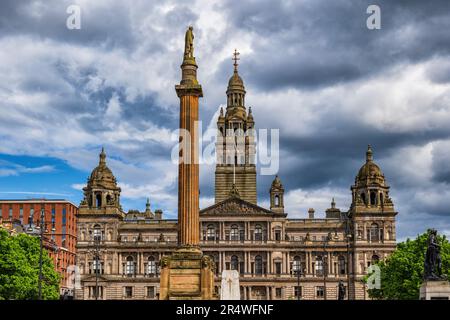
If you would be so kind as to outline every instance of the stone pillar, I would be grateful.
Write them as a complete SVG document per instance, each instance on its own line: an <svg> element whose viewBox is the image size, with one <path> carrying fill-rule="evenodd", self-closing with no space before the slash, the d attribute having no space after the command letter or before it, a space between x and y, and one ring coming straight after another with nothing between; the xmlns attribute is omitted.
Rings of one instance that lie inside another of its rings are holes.
<svg viewBox="0 0 450 320"><path fill-rule="evenodd" d="M212 299L214 291L214 271L215 265L210 257L204 255L199 247L200 235L199 210L199 174L198 151L198 99L203 96L201 85L197 81L196 73L198 68L193 53L193 28L189 27L185 35L185 49L183 62L181 66L182 72L182 78L180 84L175 86L176 93L180 100L180 143L178 173L178 248L170 257L166 256L161 259L160 294L160 299Z"/></svg>
<svg viewBox="0 0 450 320"><path fill-rule="evenodd" d="M199 242L199 182L198 145L197 141L198 133L198 99L203 93L200 85L195 86L177 85L177 93L180 98L180 150L179 177L178 204L178 216L179 234L178 241L179 245L198 246Z"/></svg>

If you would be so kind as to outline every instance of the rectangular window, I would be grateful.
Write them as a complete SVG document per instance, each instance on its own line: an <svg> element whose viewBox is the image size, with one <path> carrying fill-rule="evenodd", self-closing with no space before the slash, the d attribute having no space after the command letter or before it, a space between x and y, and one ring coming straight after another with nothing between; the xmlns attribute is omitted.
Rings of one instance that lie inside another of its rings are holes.
<svg viewBox="0 0 450 320"><path fill-rule="evenodd" d="M19 218L22 224L23 222L23 207L21 204L19 211Z"/></svg>
<svg viewBox="0 0 450 320"><path fill-rule="evenodd" d="M316 260L315 265L315 271L317 276L322 276L324 273L324 267L322 259L322 257L318 257Z"/></svg>
<svg viewBox="0 0 450 320"><path fill-rule="evenodd" d="M281 275L281 262L275 262L275 271L277 275Z"/></svg>
<svg viewBox="0 0 450 320"><path fill-rule="evenodd" d="M56 214L55 209L55 205L52 205L51 214L52 229L55 225L55 218Z"/></svg>
<svg viewBox="0 0 450 320"><path fill-rule="evenodd" d="M147 297L152 299L155 298L155 288L154 286L150 286L148 287L147 288Z"/></svg>
<svg viewBox="0 0 450 320"><path fill-rule="evenodd" d="M62 213L62 226L66 226L66 208L63 208Z"/></svg>
<svg viewBox="0 0 450 320"><path fill-rule="evenodd" d="M0 217L2 217L2 206L0 204Z"/></svg>
<svg viewBox="0 0 450 320"><path fill-rule="evenodd" d="M276 230L275 233L275 241L281 241L281 232L280 230Z"/></svg>
<svg viewBox="0 0 450 320"><path fill-rule="evenodd" d="M241 243L242 242L245 240L245 230L240 230L239 235Z"/></svg>
<svg viewBox="0 0 450 320"><path fill-rule="evenodd" d="M317 286L316 289L316 297L319 298L323 298L324 296L324 287L322 286Z"/></svg>
<svg viewBox="0 0 450 320"><path fill-rule="evenodd" d="M294 288L294 292L295 298L298 298L302 296L302 287L300 286L295 286Z"/></svg>
<svg viewBox="0 0 450 320"><path fill-rule="evenodd" d="M282 297L282 288L276 288L276 298L281 299Z"/></svg>
<svg viewBox="0 0 450 320"><path fill-rule="evenodd" d="M124 288L124 294L126 298L131 298L133 294L133 287L129 286L125 287Z"/></svg>
<svg viewBox="0 0 450 320"><path fill-rule="evenodd" d="M13 214L13 210L11 204L9 207L9 219L12 220Z"/></svg>

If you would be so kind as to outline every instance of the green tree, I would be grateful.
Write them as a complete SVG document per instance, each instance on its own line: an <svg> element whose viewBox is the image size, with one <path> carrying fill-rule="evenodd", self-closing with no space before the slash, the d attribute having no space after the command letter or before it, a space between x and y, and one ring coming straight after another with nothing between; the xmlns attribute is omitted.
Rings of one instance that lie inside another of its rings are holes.
<svg viewBox="0 0 450 320"><path fill-rule="evenodd" d="M9 299L21 300L38 298L39 259L40 247L39 238L23 234L19 234L12 237L6 230L0 229L0 300ZM43 262L42 299L59 299L59 286L60 276L55 270L51 259L48 254L44 249L43 256Z"/></svg>
<svg viewBox="0 0 450 320"><path fill-rule="evenodd" d="M368 289L370 298L381 299L406 300L417 300L419 297L419 289L422 282L425 255L427 248L428 233L424 233L413 240L408 239L404 242L398 244L396 249L385 261L381 261L377 264L380 268L381 274L381 289ZM442 270L442 274L450 275L450 244L446 237L438 235L438 241L441 246ZM367 283L368 275L364 279Z"/></svg>

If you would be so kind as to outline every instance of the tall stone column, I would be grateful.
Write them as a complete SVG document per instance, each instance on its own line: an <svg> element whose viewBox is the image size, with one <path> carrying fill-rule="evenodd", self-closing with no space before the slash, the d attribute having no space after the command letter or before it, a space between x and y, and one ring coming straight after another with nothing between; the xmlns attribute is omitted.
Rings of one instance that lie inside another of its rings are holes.
<svg viewBox="0 0 450 320"><path fill-rule="evenodd" d="M199 247L200 234L199 213L199 174L198 151L198 99L203 95L201 86L198 82L196 76L197 66L194 55L193 38L193 28L189 26L185 36L185 49L183 62L181 66L182 72L182 78L180 84L174 87L180 100L180 139L179 162L178 209L178 249L169 256L164 256L161 260L160 293L160 300L173 299L214 299L214 272L215 264L210 257L203 254Z"/></svg>
<svg viewBox="0 0 450 320"><path fill-rule="evenodd" d="M196 76L197 65L194 58L185 58L181 67L182 71L182 79L180 85L175 86L177 94L180 99L180 148L179 157L178 206L178 217L179 229L178 244L182 246L198 246L200 237L199 232L199 181L198 136L198 98L203 96L201 85L199 85Z"/></svg>

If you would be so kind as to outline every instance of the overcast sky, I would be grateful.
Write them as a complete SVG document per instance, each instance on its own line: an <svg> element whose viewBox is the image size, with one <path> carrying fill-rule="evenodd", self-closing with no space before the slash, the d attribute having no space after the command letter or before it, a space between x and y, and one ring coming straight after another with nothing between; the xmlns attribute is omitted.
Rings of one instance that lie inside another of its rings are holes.
<svg viewBox="0 0 450 320"><path fill-rule="evenodd" d="M199 66L198 77L205 95L200 102L200 114L204 130L214 127L220 106L226 103L226 86L232 71L232 53L236 47L241 53L239 70L247 89L246 104L252 107L257 129L280 129L280 168L278 173L286 189L285 204L289 217L307 217L307 208L314 207L320 218L334 196L341 210L348 210L351 198L350 187L359 169L363 164L368 143L373 146L375 160L386 176L398 214L397 221L399 240L414 236L432 226L450 236L450 4L449 0L331 1L310 0L296 1L91 1L31 1L1 0L0 9L0 198L27 198L32 197L65 198L79 204L86 178L97 164L99 151L103 145L108 155L107 162L120 182L124 209L144 209L146 196L150 198L152 209L161 208L166 217L176 218L177 188L177 168L170 158L174 142L171 136L178 125L179 107L174 85L179 82L185 30L188 25L194 25L196 59ZM200 182L202 207L213 203L214 187L214 166L202 165ZM75 3L81 7L81 30L71 30L66 27L67 7ZM371 3L381 7L381 30L368 30L366 9ZM258 202L264 206L268 206L268 192L273 176L258 175Z"/></svg>

